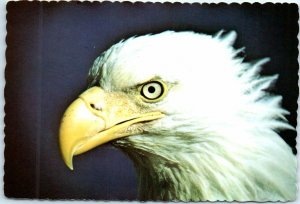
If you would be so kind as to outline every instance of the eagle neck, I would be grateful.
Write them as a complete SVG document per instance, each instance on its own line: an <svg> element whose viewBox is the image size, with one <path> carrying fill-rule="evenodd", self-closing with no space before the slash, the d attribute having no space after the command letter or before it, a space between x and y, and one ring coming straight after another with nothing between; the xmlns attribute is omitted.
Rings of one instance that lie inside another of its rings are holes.
<svg viewBox="0 0 300 204"><path fill-rule="evenodd" d="M138 177L139 195L139 200L167 201L197 201L201 200L202 196L202 192L199 188L200 177L196 176L196 172L193 170L188 168L187 164L183 162L179 162L176 158L173 159L166 157L156 155L146 156L142 154L137 155L137 153L133 156L129 154L129 155L133 161L136 168Z"/></svg>

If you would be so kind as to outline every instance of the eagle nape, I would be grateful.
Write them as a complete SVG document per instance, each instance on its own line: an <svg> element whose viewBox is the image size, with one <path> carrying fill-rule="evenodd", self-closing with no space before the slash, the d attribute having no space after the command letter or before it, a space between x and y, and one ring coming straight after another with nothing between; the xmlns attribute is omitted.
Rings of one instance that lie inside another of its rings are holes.
<svg viewBox="0 0 300 204"><path fill-rule="evenodd" d="M98 57L89 71L90 87L73 102L65 112L61 122L59 140L63 159L69 168L73 169L72 159L76 155L81 154L109 141L113 141L113 145L125 151L135 165L139 182L139 200L192 201L289 201L296 199L296 158L291 149L278 134L279 130L289 129L294 130L285 117L289 112L280 106L282 97L266 93L266 89L276 80L278 76L261 76L259 72L264 64L268 62L268 58L259 60L254 63L246 62L237 55L244 49L235 49L233 45L237 34L233 31L226 34L222 31L213 36L199 33L166 31L162 33L129 38L114 45Z"/></svg>

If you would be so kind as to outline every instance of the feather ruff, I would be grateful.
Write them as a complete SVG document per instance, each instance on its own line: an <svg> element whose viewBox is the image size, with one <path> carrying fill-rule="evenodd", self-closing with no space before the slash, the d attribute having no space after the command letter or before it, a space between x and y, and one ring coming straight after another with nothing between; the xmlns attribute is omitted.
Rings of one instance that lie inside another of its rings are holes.
<svg viewBox="0 0 300 204"><path fill-rule="evenodd" d="M138 173L140 199L145 200L200 201L287 201L296 199L296 159L290 148L278 135L278 131L282 129L294 129L285 118L287 111L281 107L281 97L267 93L266 90L279 76L261 76L259 73L263 65L270 60L266 58L253 63L245 62L236 55L245 49L236 49L232 47L237 35L234 31L224 35L222 31L213 36L191 32L177 32L167 31L159 34L134 37L120 42L113 46L96 59L89 73L90 86L98 85L109 91L120 91L154 77L158 77L172 85L165 99L158 103L152 104L150 108L164 111L167 116L146 126L144 134L127 137L114 141L115 145L123 150L133 161Z"/></svg>

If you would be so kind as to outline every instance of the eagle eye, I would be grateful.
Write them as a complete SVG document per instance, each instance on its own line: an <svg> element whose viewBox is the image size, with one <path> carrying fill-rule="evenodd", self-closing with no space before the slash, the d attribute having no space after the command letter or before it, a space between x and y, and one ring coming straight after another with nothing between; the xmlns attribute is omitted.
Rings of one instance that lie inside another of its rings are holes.
<svg viewBox="0 0 300 204"><path fill-rule="evenodd" d="M142 95L146 101L151 102L155 102L160 99L161 99L164 94L165 89L165 85L162 82L158 81L151 81L142 85L141 90L141 95Z"/></svg>

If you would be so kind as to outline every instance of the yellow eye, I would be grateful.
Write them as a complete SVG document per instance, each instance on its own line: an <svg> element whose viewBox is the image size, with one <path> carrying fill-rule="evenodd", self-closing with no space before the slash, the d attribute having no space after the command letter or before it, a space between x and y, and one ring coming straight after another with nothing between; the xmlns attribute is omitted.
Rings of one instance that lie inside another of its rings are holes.
<svg viewBox="0 0 300 204"><path fill-rule="evenodd" d="M146 99L153 102L160 98L162 96L163 96L165 89L164 91L164 86L161 82L157 81L152 81L143 85L141 89L141 95Z"/></svg>

